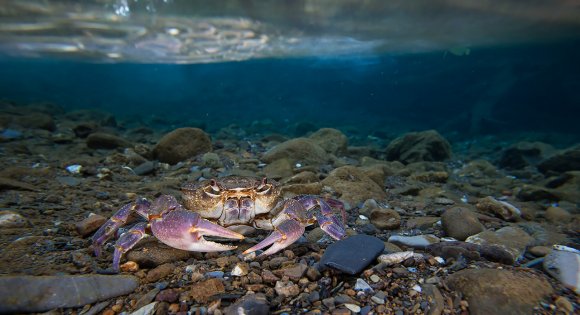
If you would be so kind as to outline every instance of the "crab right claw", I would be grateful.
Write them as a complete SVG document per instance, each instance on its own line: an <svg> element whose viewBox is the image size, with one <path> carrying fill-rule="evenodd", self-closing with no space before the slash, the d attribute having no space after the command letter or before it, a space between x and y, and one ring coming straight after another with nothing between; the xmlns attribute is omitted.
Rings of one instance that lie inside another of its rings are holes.
<svg viewBox="0 0 580 315"><path fill-rule="evenodd" d="M305 230L305 227L301 225L298 221L291 219L281 223L276 229L276 230L263 240L257 244L243 252L244 255L251 253L257 250L262 249L272 244L272 246L262 253L260 256L264 256L271 255L287 247L293 243L301 237Z"/></svg>

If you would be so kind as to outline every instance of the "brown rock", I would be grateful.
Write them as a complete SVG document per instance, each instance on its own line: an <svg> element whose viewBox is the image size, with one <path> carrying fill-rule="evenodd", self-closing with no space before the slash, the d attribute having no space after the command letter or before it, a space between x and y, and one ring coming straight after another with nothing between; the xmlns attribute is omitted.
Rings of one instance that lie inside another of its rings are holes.
<svg viewBox="0 0 580 315"><path fill-rule="evenodd" d="M186 260L192 256L192 252L176 249L161 243L153 238L148 239L150 240L143 240L132 250L126 254L127 260L134 261L140 266L145 267L155 267L163 264L182 260Z"/></svg>
<svg viewBox="0 0 580 315"><path fill-rule="evenodd" d="M290 280L297 281L301 279L304 275L308 268L308 266L304 264L298 264L285 268L281 270L281 275L283 276L287 276Z"/></svg>
<svg viewBox="0 0 580 315"><path fill-rule="evenodd" d="M121 147L125 147L128 148L134 146L130 142L122 138L115 135L110 134L101 132L96 132L89 135L86 139L86 143L89 148L96 149L113 149Z"/></svg>
<svg viewBox="0 0 580 315"><path fill-rule="evenodd" d="M161 265L151 270L147 273L146 280L148 282L155 282L165 277L170 274L175 270L175 266L173 264L167 263L162 265Z"/></svg>
<svg viewBox="0 0 580 315"><path fill-rule="evenodd" d="M458 240L463 241L468 237L484 231L485 227L480 222L476 214L469 209L464 207L456 207L448 209L444 212L441 218L442 227L446 234Z"/></svg>
<svg viewBox="0 0 580 315"><path fill-rule="evenodd" d="M478 200L476 205L477 209L483 212L491 213L500 218L507 221L515 221L519 219L521 214L519 209L518 209L513 205L509 203L500 201L490 196L483 198Z"/></svg>
<svg viewBox="0 0 580 315"><path fill-rule="evenodd" d="M391 161L396 160L400 161L406 164L421 161L442 161L451 157L451 147L448 141L444 138L435 130L428 130L428 131L408 133L392 141L388 146L386 150L387 159Z"/></svg>
<svg viewBox="0 0 580 315"><path fill-rule="evenodd" d="M160 161L165 163L174 164L192 157L205 153L210 152L212 148L211 139L204 131L198 128L178 128L163 136L156 145L153 151L154 156Z"/></svg>
<svg viewBox="0 0 580 315"><path fill-rule="evenodd" d="M322 182L322 184L330 187L339 194L341 199L353 205L363 202L368 199L372 199L381 200L386 198L386 194L383 188L367 176L359 168L352 166L344 166L334 169Z"/></svg>
<svg viewBox="0 0 580 315"><path fill-rule="evenodd" d="M292 176L293 172L293 166L290 160L283 158L284 159L279 159L272 162L265 166L263 170L264 174L269 178L273 179L278 180Z"/></svg>
<svg viewBox="0 0 580 315"><path fill-rule="evenodd" d="M202 282L194 284L191 289L191 296L196 302L201 303L207 303L210 297L217 294L223 293L225 292L225 288L221 280L216 278L212 278Z"/></svg>
<svg viewBox="0 0 580 315"><path fill-rule="evenodd" d="M43 113L28 113L27 115L18 117L17 120L17 124L27 128L43 129L45 130L52 131L56 130L56 124L51 116Z"/></svg>
<svg viewBox="0 0 580 315"><path fill-rule="evenodd" d="M330 128L321 128L309 136L309 138L316 142L318 145L328 152L336 155L345 153L347 149L348 142L348 138L340 131L336 129Z"/></svg>
<svg viewBox="0 0 580 315"><path fill-rule="evenodd" d="M541 300L551 294L553 290L550 284L545 278L530 272L495 269L465 269L449 276L446 282L451 289L460 291L466 297L469 304L469 310L471 315L505 314L532 314L534 311L534 307L538 305Z"/></svg>
<svg viewBox="0 0 580 315"><path fill-rule="evenodd" d="M532 237L523 230L517 227L511 226L507 226L495 231L488 230L471 236L466 239L466 242L482 245L495 245L500 247L511 254L513 261L517 261L523 254L527 246L531 244L535 239Z"/></svg>
<svg viewBox="0 0 580 315"><path fill-rule="evenodd" d="M400 215L396 211L392 209L377 208L372 210L370 216L370 220L373 225L380 229L386 229L390 230L399 228L401 224L401 219Z"/></svg>
<svg viewBox="0 0 580 315"><path fill-rule="evenodd" d="M544 215L548 221L555 223L568 223L566 222L572 218L570 217L572 217L570 213L564 209L559 207L549 207L546 211Z"/></svg>
<svg viewBox="0 0 580 315"><path fill-rule="evenodd" d="M293 164L299 162L305 165L319 165L325 163L329 160L329 157L325 150L317 144L314 140L307 138L296 138L284 142L277 145L265 152L262 158L266 163L270 163L276 160L286 158Z"/></svg>
<svg viewBox="0 0 580 315"><path fill-rule="evenodd" d="M75 224L76 229L79 234L83 237L85 237L91 234L101 227L108 219L98 214L92 214L83 220Z"/></svg>

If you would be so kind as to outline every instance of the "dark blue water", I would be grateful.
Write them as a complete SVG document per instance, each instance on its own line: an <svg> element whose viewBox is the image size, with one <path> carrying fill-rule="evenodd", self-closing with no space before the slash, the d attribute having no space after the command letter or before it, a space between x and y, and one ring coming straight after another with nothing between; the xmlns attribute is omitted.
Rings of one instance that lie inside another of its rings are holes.
<svg viewBox="0 0 580 315"><path fill-rule="evenodd" d="M421 54L374 55L296 59L271 59L209 64L179 65L90 63L59 59L1 59L0 64L0 98L20 103L51 102L67 109L90 108L111 112L126 122L157 124L166 129L188 125L200 125L210 132L233 123L243 127L264 120L272 121L261 125L274 130L265 130L291 133L297 123L305 122L320 126L331 126L352 134L395 134L412 130L437 129L441 132L463 138L479 135L518 132L560 133L580 137L580 44L576 42L561 42L539 45L506 46L472 50L469 55L459 56L443 51Z"/></svg>

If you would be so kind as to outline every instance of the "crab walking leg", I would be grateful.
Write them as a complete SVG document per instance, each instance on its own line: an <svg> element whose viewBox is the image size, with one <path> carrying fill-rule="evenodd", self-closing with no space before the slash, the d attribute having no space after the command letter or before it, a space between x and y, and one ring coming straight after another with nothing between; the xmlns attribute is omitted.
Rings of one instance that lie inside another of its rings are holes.
<svg viewBox="0 0 580 315"><path fill-rule="evenodd" d="M272 244L274 244L259 256L264 256L271 255L287 247L296 241L305 232L305 227L301 225L298 221L291 219L281 223L280 225L276 227L276 230L263 240L259 243L250 248L243 252L244 255L266 247Z"/></svg>
<svg viewBox="0 0 580 315"><path fill-rule="evenodd" d="M134 226L129 230L121 235L115 244L115 249L113 259L113 269L115 272L119 272L119 268L121 256L128 251L143 238L147 236L146 231L147 223L139 223Z"/></svg>
<svg viewBox="0 0 580 315"><path fill-rule="evenodd" d="M92 238L95 256L100 256L101 252L102 245L109 239L113 236L118 229L125 224L129 216L134 212L141 213L146 212L146 210L150 208L150 203L145 199L139 199L136 201L128 204L124 206L120 209L104 224L103 224L93 236Z"/></svg>
<svg viewBox="0 0 580 315"><path fill-rule="evenodd" d="M314 209L315 213L313 214L321 228L324 231L329 235L336 240L342 239L346 234L344 226L346 220L346 216L343 205L340 201L332 199L323 199L317 196L304 195L296 197L296 200L308 211ZM341 217L338 217L335 213L334 208L338 208L341 213ZM334 206L330 206L331 203Z"/></svg>
<svg viewBox="0 0 580 315"><path fill-rule="evenodd" d="M305 227L310 225L317 221L322 229L334 239L339 240L345 236L344 221L334 213L334 209L320 197L307 195L301 195L285 201L282 206L284 210L272 221L275 231L259 243L245 251L244 255L274 244L269 248L260 256L271 255L285 248L295 242L305 232ZM340 201L332 200L342 212L342 218L345 218L344 209Z"/></svg>
<svg viewBox="0 0 580 315"><path fill-rule="evenodd" d="M203 218L197 213L180 208L165 214L160 218L151 220L151 231L160 241L172 247L184 250L206 252L223 251L235 249L238 246L230 246L206 240L203 236L214 236L232 239L244 239L243 235L227 229Z"/></svg>

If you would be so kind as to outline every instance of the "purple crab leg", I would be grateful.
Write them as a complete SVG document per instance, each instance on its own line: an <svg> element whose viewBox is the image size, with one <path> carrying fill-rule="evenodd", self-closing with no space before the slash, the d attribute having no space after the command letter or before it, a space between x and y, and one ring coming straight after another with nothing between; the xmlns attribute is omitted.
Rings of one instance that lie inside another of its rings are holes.
<svg viewBox="0 0 580 315"><path fill-rule="evenodd" d="M121 256L128 251L133 247L143 238L148 235L146 233L147 223L143 222L137 224L130 229L126 232L122 234L115 244L115 249L113 257L113 269L115 272L119 272L119 268Z"/></svg>
<svg viewBox="0 0 580 315"><path fill-rule="evenodd" d="M104 224L103 224L93 236L92 238L95 256L100 256L101 252L102 245L109 239L113 236L118 229L125 224L132 212L136 212L140 213L144 209L149 208L150 204L146 199L140 199L136 201L128 204L124 206L120 209Z"/></svg>
<svg viewBox="0 0 580 315"><path fill-rule="evenodd" d="M261 256L273 254L285 248L295 242L305 232L305 227L317 221L323 231L324 231L336 240L342 239L346 234L344 226L344 222L345 214L343 205L339 201L331 199L324 199L317 196L301 195L288 200L282 205L283 209L277 217L272 222L276 230L259 243L248 249L242 254L247 254L266 247L272 244ZM334 208L339 209L342 213L342 222L340 217L335 214ZM333 208L329 203L336 206ZM330 201L328 204L326 200Z"/></svg>
<svg viewBox="0 0 580 315"><path fill-rule="evenodd" d="M278 226L275 231L263 240L257 244L243 252L244 255L266 247L272 244L272 246L262 253L260 256L264 256L271 255L287 247L293 243L301 237L305 230L305 227L303 226L297 221L291 219L286 221L285 221Z"/></svg>

